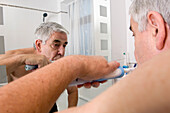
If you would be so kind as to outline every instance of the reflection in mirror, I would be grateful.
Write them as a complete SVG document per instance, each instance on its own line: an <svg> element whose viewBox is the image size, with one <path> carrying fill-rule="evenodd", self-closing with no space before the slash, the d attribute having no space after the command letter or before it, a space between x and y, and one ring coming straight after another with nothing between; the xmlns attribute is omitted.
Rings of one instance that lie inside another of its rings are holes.
<svg viewBox="0 0 170 113"><path fill-rule="evenodd" d="M3 25L0 26L1 30L0 31L0 35L5 37L5 51L24 48L28 48L33 47L34 37L35 39L34 33L36 28L43 22L43 14L46 13L49 15L44 18L45 22L53 21L63 25L69 32L68 39L68 45L66 48L66 55L73 55L77 54L86 55L98 55L103 56L108 60L106 61L111 61L111 39L110 4L110 0L49 0L35 0L31 0L27 1L27 0L22 1L18 0L1 0L5 3L18 6L27 7L38 9L44 9L55 12L62 11L69 12L67 13L54 14L50 13L30 10L21 8L9 7L2 6L3 8L2 15ZM98 95L113 83L109 81L105 84L101 85L98 89L80 89L80 95L81 102L77 105L81 105L92 99ZM67 101L64 96L59 103L57 101L60 110L67 108ZM64 100L64 105L63 103Z"/></svg>

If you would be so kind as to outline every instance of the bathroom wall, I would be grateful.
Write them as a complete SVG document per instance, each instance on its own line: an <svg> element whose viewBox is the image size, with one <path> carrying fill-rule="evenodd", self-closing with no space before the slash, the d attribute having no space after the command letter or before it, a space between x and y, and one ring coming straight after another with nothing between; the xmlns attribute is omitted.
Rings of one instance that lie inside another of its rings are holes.
<svg viewBox="0 0 170 113"><path fill-rule="evenodd" d="M128 13L129 13L129 7L131 3L131 0L120 0L116 1L111 1L111 28L112 46L112 60L116 60L118 61L123 65L131 63L136 63L136 61L134 55L134 39L130 30L129 31L130 23L130 17ZM125 55L123 54L124 52L125 54Z"/></svg>
<svg viewBox="0 0 170 113"><path fill-rule="evenodd" d="M43 13L46 13L44 12L36 11L25 9L10 7L4 6L0 6L3 7L3 25L0 25L0 35L5 37L5 51L14 49L23 48L32 47L34 39L34 32L37 26L39 26L39 24L43 22ZM0 4L1 3L4 4L15 5L25 7L40 9L44 10L53 11L57 12L60 11L60 0L36 0L1 0ZM60 23L61 21L61 14L48 14L46 21L54 21Z"/></svg>

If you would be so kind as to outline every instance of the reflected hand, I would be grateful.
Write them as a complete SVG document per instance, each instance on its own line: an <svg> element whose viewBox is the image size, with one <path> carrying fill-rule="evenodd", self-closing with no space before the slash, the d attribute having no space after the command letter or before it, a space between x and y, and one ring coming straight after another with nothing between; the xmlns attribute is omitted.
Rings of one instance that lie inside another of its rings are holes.
<svg viewBox="0 0 170 113"><path fill-rule="evenodd" d="M23 62L25 65L38 65L38 68L40 68L50 63L51 62L47 59L48 58L43 55L31 54L22 54Z"/></svg>

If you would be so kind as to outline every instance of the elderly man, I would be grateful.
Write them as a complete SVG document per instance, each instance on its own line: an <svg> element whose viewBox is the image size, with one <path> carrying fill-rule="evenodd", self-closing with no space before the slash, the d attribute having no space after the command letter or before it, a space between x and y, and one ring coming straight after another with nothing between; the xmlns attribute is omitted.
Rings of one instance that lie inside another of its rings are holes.
<svg viewBox="0 0 170 113"><path fill-rule="evenodd" d="M170 81L169 83L170 77L170 65L169 67L170 59L169 61L170 53L170 13L170 0L133 0L130 10L131 20L131 29L135 38L135 54L139 67L128 76L123 79L115 84L102 94L90 102L83 106L76 108L72 108L61 112L64 113L123 113L170 113L170 96L169 98L170 92ZM43 89L42 83L45 81L46 88L51 88L46 98L40 103L37 105L41 105L39 109L29 104L28 99L25 99L24 102L17 102L20 103L25 103L28 105L25 110L26 113L33 109L38 112L40 111L45 100L47 100L50 102L56 98L54 92L51 87L57 87L57 83L53 82L53 83L48 84L50 77L48 77L48 80L45 80L39 75L40 71L50 71L54 70L51 76L57 79L53 74L56 73L55 66L61 65L64 67L65 73L61 73L62 76L68 76L71 78L65 78L65 88L70 80L71 81L76 77L70 75L82 75L78 78L87 79L92 79L92 77L105 73L102 72L108 72L107 67L113 66L114 63L108 64L103 67L102 64L105 64L102 59L94 58L93 57L89 58L80 56L69 56L59 60L51 64L44 68L30 74L14 83L1 88L0 90L2 97L0 99L1 104L4 106L2 111L8 110L9 107L1 103L5 102L9 102L7 96L11 99L15 100L11 93L10 88L15 85L17 88L14 87L15 92L22 92L16 89L21 85L21 81L25 81L29 84L34 84L34 82L27 81L28 79L36 81L36 75L42 81L38 83L40 90L35 86L36 90L31 91L37 91L32 94L37 96L35 98L41 98L38 92L43 92L44 95L48 92ZM34 101L34 106L38 102L30 96L30 101ZM75 62L71 65L63 65L69 62ZM29 90L25 83L24 86L25 90ZM13 111L17 111L18 106L16 105ZM44 73L48 75L48 72ZM31 95L29 92L27 95ZM41 76L45 76L44 74ZM60 72L60 70L57 71Z"/></svg>
<svg viewBox="0 0 170 113"><path fill-rule="evenodd" d="M130 30L133 32L133 35L135 39L135 56L138 63L139 64L141 64L146 61L150 59L154 56L165 50L170 49L170 5L170 1L168 0L134 0L130 8L131 22Z"/></svg>
<svg viewBox="0 0 170 113"><path fill-rule="evenodd" d="M65 51L65 47L68 45L67 38L68 31L62 26L54 22L46 22L48 23L43 23L36 29L35 34L35 42L34 44L35 48L27 48L23 49L13 50L6 52L7 55L25 54L35 56L32 58L38 61L39 61L39 67L41 67L50 63L50 61L54 61L64 57ZM21 65L23 66L19 66L12 72L7 69L8 79L9 83L10 82L23 76L31 72L32 72L32 70L28 71L25 70L25 65ZM78 97L78 91L76 86L72 86L74 87L69 87L67 88L68 96L68 107L76 106L77 105ZM55 103L54 106L50 112L52 112L57 111L57 107ZM28 64L33 65L34 65L34 62L31 62L27 61ZM37 54L37 58L36 56Z"/></svg>

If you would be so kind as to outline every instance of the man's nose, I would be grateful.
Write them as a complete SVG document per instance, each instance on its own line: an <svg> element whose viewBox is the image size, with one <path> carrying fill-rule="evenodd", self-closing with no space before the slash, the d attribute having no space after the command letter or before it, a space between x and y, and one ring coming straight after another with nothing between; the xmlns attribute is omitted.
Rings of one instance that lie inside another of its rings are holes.
<svg viewBox="0 0 170 113"><path fill-rule="evenodd" d="M65 48L62 46L61 45L58 51L58 55L59 54L62 56L64 56L65 52Z"/></svg>

